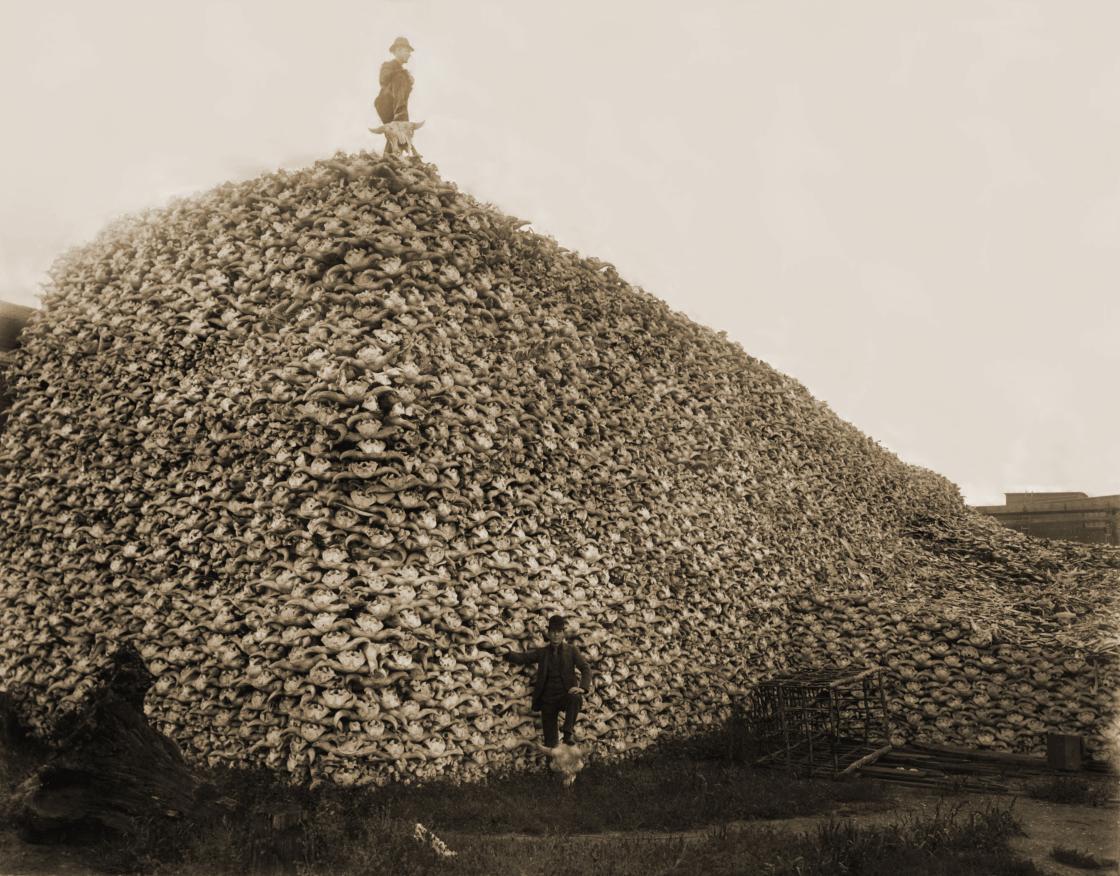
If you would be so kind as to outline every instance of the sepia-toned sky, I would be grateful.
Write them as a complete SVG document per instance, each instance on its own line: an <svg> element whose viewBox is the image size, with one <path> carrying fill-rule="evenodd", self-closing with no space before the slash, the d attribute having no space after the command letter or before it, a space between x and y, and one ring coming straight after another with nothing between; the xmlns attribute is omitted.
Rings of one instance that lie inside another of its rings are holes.
<svg viewBox="0 0 1120 876"><path fill-rule="evenodd" d="M1033 489L1120 493L1120 3L1110 0L938 0L696 0L686 3L651 0L481 0L225 0L54 0L0 5L0 299L33 304L50 261L116 216L220 184L380 144L370 133L377 72L394 37L405 34L414 45L412 118L427 120L416 144L445 177L579 251L614 263L622 275L799 380L843 417L908 461L933 468L958 483L970 503L1000 503L1003 492Z"/></svg>

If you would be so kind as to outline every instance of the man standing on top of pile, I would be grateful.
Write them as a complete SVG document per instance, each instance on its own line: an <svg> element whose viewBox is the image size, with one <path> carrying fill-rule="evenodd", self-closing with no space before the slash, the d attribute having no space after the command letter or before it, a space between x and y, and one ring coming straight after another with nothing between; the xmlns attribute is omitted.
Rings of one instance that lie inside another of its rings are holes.
<svg viewBox="0 0 1120 876"><path fill-rule="evenodd" d="M559 712L564 711L563 739L566 745L574 744L574 725L579 712L583 694L590 690L591 676L590 667L574 645L565 642L566 621L561 615L552 615L548 621L548 645L523 652L507 652L501 655L508 662L516 664L537 664L531 706L532 710L541 712L545 747L553 748L559 743L557 725ZM576 668L580 674L580 683L576 686L575 677Z"/></svg>
<svg viewBox="0 0 1120 876"><path fill-rule="evenodd" d="M408 101L414 81L413 75L404 68L414 50L406 38L398 37L389 48L395 59L383 63L380 69L379 82L381 90L373 103L383 124L398 121L408 121ZM397 147L392 137L387 137L386 154L397 151Z"/></svg>

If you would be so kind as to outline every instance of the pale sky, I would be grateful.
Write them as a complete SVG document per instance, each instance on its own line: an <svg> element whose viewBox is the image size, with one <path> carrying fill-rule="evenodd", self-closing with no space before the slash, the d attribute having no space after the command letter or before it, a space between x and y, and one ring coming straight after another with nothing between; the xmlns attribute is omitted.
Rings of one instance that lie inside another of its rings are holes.
<svg viewBox="0 0 1120 876"><path fill-rule="evenodd" d="M47 4L0 0L0 299L33 305L51 260L119 215L234 180L372 146L377 71L398 34L413 43L411 117L427 121L415 142L444 177L584 254L610 261L628 279L797 379L840 415L902 457L947 475L972 503L1001 503L1003 491L1050 490L1120 493L1120 58L1120 3L1110 0L987 2L980 0L695 0L691 2L391 0L203 2L53 0Z"/></svg>

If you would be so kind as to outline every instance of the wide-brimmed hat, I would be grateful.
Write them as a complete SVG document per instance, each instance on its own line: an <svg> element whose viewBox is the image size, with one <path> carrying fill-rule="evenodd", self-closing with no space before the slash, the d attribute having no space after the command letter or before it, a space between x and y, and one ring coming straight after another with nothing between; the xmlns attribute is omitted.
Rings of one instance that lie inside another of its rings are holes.
<svg viewBox="0 0 1120 876"><path fill-rule="evenodd" d="M411 51L416 51L405 37L398 37L390 47L390 53L401 47L406 48Z"/></svg>

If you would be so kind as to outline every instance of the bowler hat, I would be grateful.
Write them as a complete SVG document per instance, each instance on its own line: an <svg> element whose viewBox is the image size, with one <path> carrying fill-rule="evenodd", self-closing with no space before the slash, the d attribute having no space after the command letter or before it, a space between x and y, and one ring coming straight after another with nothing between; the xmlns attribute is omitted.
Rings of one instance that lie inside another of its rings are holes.
<svg viewBox="0 0 1120 876"><path fill-rule="evenodd" d="M416 51L410 44L408 40L404 37L398 37L393 43L390 48L390 53L400 47L408 48L411 51Z"/></svg>
<svg viewBox="0 0 1120 876"><path fill-rule="evenodd" d="M548 631L563 631L566 627L566 622L563 616L557 614L549 617L548 624Z"/></svg>

